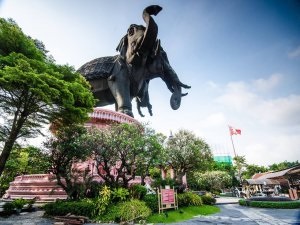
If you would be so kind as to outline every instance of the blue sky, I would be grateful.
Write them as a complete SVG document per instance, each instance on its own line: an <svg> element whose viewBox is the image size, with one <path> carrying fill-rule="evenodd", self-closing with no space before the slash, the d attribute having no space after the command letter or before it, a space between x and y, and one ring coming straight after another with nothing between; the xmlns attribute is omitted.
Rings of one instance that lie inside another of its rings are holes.
<svg viewBox="0 0 300 225"><path fill-rule="evenodd" d="M242 135L232 136L238 154L246 156L247 162L262 165L268 165L286 160L291 161L300 160L300 5L299 1L256 0L250 1L230 0L184 0L145 1L131 0L124 1L72 0L29 0L25 1L9 0L1 0L0 5L0 17L13 18L27 34L42 41L58 63L73 65L76 69L86 62L98 57L117 54L115 49L120 39L126 32L131 23L144 24L141 15L144 8L151 4L161 5L164 9L154 18L159 28L158 37L167 53L171 64L182 81L192 86L187 97L183 97L180 109L173 111L169 105L170 93L161 79L151 80L149 92L154 114L151 118L144 108L145 118L141 118L135 109L135 118L142 122L146 122L157 131L169 135L170 131L175 132L181 129L188 129L208 142L216 154L233 154L228 125L231 125L242 130Z"/></svg>

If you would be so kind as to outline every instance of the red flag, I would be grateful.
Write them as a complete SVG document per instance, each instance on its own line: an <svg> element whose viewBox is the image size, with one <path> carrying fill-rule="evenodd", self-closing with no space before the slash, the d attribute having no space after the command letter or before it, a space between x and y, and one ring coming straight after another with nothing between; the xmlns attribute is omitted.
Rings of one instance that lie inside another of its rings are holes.
<svg viewBox="0 0 300 225"><path fill-rule="evenodd" d="M237 134L241 135L241 130L239 129L234 128L230 126L229 127L231 137L233 135L237 135Z"/></svg>

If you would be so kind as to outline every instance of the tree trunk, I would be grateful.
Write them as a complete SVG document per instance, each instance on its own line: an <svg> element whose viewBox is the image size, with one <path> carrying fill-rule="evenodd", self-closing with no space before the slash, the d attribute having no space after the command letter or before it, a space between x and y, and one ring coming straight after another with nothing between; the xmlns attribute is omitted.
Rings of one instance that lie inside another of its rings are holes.
<svg viewBox="0 0 300 225"><path fill-rule="evenodd" d="M146 176L142 174L141 177L141 185L145 186L143 185L145 185L145 178Z"/></svg>
<svg viewBox="0 0 300 225"><path fill-rule="evenodd" d="M185 172L177 172L176 176L176 180L181 186L183 183L182 179L185 174Z"/></svg>
<svg viewBox="0 0 300 225"><path fill-rule="evenodd" d="M0 177L5 167L5 165L9 157L11 151L13 147L15 140L16 139L13 139L9 138L9 140L5 142L5 143L4 147L0 156Z"/></svg>
<svg viewBox="0 0 300 225"><path fill-rule="evenodd" d="M22 126L23 124L24 123L20 121L21 119L18 121L18 125L14 127L13 127L7 140L4 145L4 147L1 154L0 159L0 176L1 176L3 171L5 167L5 165L13 148L15 142Z"/></svg>
<svg viewBox="0 0 300 225"><path fill-rule="evenodd" d="M14 121L13 121L9 136L7 140L4 145L2 152L0 156L0 177L5 167L5 165L8 159L19 133L25 122L27 117L22 115L25 112L21 113L20 113L18 109L14 117Z"/></svg>

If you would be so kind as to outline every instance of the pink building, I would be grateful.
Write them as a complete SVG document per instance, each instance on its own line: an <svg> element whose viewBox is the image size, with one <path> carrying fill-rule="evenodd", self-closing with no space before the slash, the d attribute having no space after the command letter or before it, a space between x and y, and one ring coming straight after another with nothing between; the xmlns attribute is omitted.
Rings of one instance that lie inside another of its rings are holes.
<svg viewBox="0 0 300 225"><path fill-rule="evenodd" d="M18 199L16 198L31 199L35 198L39 201L54 201L57 199L66 199L67 195L63 189L56 183L55 175L51 174L33 174L29 175L25 175L17 176L14 181L10 183L10 186L3 197L3 199ZM87 127L95 127L101 129L106 128L115 123L126 123L139 124L139 122L133 118L124 114L109 110L100 108L95 108L93 112L90 115L90 120L84 125ZM79 169L89 169L94 180L101 182L100 175L97 175L97 171L94 167L95 163L92 159L90 159L82 163L77 163L76 166ZM131 181L131 183L140 183L140 179L138 176L136 179ZM116 171L112 170L112 174L116 173Z"/></svg>

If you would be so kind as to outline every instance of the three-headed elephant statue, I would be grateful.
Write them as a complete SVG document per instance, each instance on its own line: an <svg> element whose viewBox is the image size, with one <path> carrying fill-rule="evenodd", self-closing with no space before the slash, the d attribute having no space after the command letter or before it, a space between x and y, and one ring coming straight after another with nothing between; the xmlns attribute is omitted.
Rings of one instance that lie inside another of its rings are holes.
<svg viewBox="0 0 300 225"><path fill-rule="evenodd" d="M99 99L97 106L103 106L111 104L115 104L116 110L133 117L131 101L136 98L139 113L143 116L139 107L147 107L149 111L150 115L152 115L151 105L149 99L148 87L151 79L159 77L164 80L168 88L172 93L170 101L171 107L175 110L180 107L181 97L187 94L182 94L181 88L190 88L190 86L183 84L179 79L177 75L170 65L167 55L160 44L160 40L157 39L158 28L154 20L151 15L156 15L163 9L155 4L144 9L143 14L143 18L146 24L146 27L134 24L130 25L126 35L121 40L117 48L120 54L115 56L103 57L95 59L81 66L78 70L87 80L91 84L93 93L95 98Z"/></svg>

